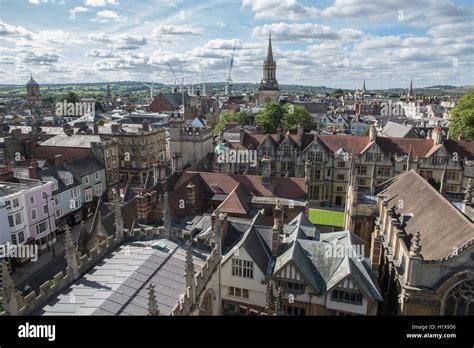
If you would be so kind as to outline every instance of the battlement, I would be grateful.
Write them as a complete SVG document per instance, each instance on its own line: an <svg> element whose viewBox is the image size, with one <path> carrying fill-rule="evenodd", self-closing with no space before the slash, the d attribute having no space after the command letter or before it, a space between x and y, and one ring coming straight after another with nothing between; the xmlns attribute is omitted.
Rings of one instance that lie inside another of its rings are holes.
<svg viewBox="0 0 474 348"><path fill-rule="evenodd" d="M202 266L196 273L194 276L195 287L196 291L195 297L191 292L191 287L187 287L184 293L180 297L177 303L173 308L170 314L174 316L181 315L190 315L196 308L196 304L199 303L199 298L205 289L209 281L214 273L216 268L220 262L219 251L216 245L212 250L210 255L207 257L205 262Z"/></svg>

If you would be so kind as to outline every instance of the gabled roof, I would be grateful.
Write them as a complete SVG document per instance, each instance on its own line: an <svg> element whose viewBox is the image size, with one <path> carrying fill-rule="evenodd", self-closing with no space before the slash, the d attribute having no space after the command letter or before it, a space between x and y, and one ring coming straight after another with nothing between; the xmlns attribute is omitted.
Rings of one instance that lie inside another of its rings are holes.
<svg viewBox="0 0 474 348"><path fill-rule="evenodd" d="M474 224L424 179L412 169L395 177L390 185L378 194L389 202L388 207L397 206L399 201L403 202L403 206L396 209L396 214L411 215L403 229L407 235L405 242L408 248L415 233L420 230L421 242L421 254L425 260L435 260L450 256L455 248L460 248L474 239Z"/></svg>
<svg viewBox="0 0 474 348"><path fill-rule="evenodd" d="M244 189L242 184L239 183L221 204L218 209L223 213L238 214L246 215L249 209L249 207L246 202L247 198L247 194Z"/></svg>
<svg viewBox="0 0 474 348"><path fill-rule="evenodd" d="M385 136L392 137L396 137L403 138L407 136L414 127L410 125L406 125L400 124L396 122L390 121L388 121L385 125L382 130L382 132Z"/></svg>

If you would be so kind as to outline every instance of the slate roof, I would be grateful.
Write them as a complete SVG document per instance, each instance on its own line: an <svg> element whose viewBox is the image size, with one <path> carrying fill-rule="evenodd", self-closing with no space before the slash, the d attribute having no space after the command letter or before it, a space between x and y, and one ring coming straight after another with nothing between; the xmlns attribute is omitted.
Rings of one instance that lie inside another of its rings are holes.
<svg viewBox="0 0 474 348"><path fill-rule="evenodd" d="M124 244L108 255L98 264L82 277L48 301L36 314L43 315L148 315L148 292L147 288L150 283L155 285L156 298L160 315L170 315L172 309L185 289L185 257L186 251L182 244L166 239L159 239L166 244L166 250L159 250L149 247L155 240L143 242L136 241ZM209 253L194 247L193 252L193 258L196 270L201 267ZM75 301L70 301L73 295Z"/></svg>
<svg viewBox="0 0 474 348"><path fill-rule="evenodd" d="M101 136L97 135L93 135L77 134L69 136L64 134L60 134L53 137L47 140L46 140L39 144L41 146L68 147L77 148L91 148L91 143L94 142L100 143L102 140Z"/></svg>
<svg viewBox="0 0 474 348"><path fill-rule="evenodd" d="M99 161L95 158L91 156L85 156L74 160L68 161L64 163L64 167L72 173L75 177L80 178L86 175L105 169L104 165Z"/></svg>
<svg viewBox="0 0 474 348"><path fill-rule="evenodd" d="M411 215L403 229L407 235L405 242L408 249L411 245L411 241L416 232L420 230L421 242L421 254L425 260L437 260L451 255L454 248L459 248L474 239L474 224L414 170L410 170L395 177L389 186L378 194L389 202L388 207L397 206L399 201L403 202L402 208L396 208L396 214Z"/></svg>
<svg viewBox="0 0 474 348"><path fill-rule="evenodd" d="M385 125L382 130L382 132L385 136L392 137L398 137L403 138L407 136L414 127L409 125L405 125L390 121L388 121Z"/></svg>

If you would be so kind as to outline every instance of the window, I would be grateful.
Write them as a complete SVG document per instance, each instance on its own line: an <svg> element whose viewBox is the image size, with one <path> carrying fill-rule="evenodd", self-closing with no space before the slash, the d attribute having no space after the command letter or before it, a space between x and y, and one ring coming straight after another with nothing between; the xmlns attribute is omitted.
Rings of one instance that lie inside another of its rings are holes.
<svg viewBox="0 0 474 348"><path fill-rule="evenodd" d="M359 179L359 186L367 186L367 180L368 179L363 178Z"/></svg>
<svg viewBox="0 0 474 348"><path fill-rule="evenodd" d="M336 186L336 191L338 192L342 192L343 191L343 187L341 186Z"/></svg>
<svg viewBox="0 0 474 348"><path fill-rule="evenodd" d="M458 190L458 186L456 185L446 185L445 188L446 192L450 192L454 193L459 192Z"/></svg>
<svg viewBox="0 0 474 348"><path fill-rule="evenodd" d="M310 186L310 198L316 200L320 199L319 198L319 186Z"/></svg>
<svg viewBox="0 0 474 348"><path fill-rule="evenodd" d="M281 170L284 171L287 169L287 163L286 162L282 162L281 165Z"/></svg>
<svg viewBox="0 0 474 348"><path fill-rule="evenodd" d="M368 161L373 161L380 162L382 158L382 155L380 154L367 153L365 156L365 160Z"/></svg>
<svg viewBox="0 0 474 348"><path fill-rule="evenodd" d="M47 200L47 193L45 192L42 193L43 200Z"/></svg>
<svg viewBox="0 0 474 348"><path fill-rule="evenodd" d="M15 216L15 225L21 224L22 222L22 217L21 213L16 213Z"/></svg>
<svg viewBox="0 0 474 348"><path fill-rule="evenodd" d="M89 188L85 190L84 189L85 201L88 202L92 201L93 196L92 193L92 188Z"/></svg>
<svg viewBox="0 0 474 348"><path fill-rule="evenodd" d="M367 166L363 165L356 165L356 168L357 174L362 175L366 175L367 173Z"/></svg>
<svg viewBox="0 0 474 348"><path fill-rule="evenodd" d="M294 169L294 164L293 162L289 162L288 161L287 166L288 171L293 171Z"/></svg>
<svg viewBox="0 0 474 348"><path fill-rule="evenodd" d="M447 180L458 180L458 172L454 171L448 171L447 170L446 175Z"/></svg>
<svg viewBox="0 0 474 348"><path fill-rule="evenodd" d="M5 206L6 204L7 209L11 209L11 201L5 201Z"/></svg>
<svg viewBox="0 0 474 348"><path fill-rule="evenodd" d="M348 303L358 305L362 305L362 294L358 292L353 291L339 290L333 290L331 294L331 298L333 301L340 302Z"/></svg>
<svg viewBox="0 0 474 348"><path fill-rule="evenodd" d="M337 174L336 177L337 180L343 180L341 181L345 180L345 175L343 174Z"/></svg>
<svg viewBox="0 0 474 348"><path fill-rule="evenodd" d="M234 276L253 279L253 263L254 262L245 260L237 259L232 259L232 276Z"/></svg>
<svg viewBox="0 0 474 348"><path fill-rule="evenodd" d="M83 180L85 185L88 185L89 183L89 176L87 175L85 176L84 176Z"/></svg>
<svg viewBox="0 0 474 348"><path fill-rule="evenodd" d="M23 243L25 240L24 231L20 231L18 234L18 241L19 243Z"/></svg>
<svg viewBox="0 0 474 348"><path fill-rule="evenodd" d="M55 211L55 217L56 219L62 216L63 214L63 209L61 208L57 209Z"/></svg>
<svg viewBox="0 0 474 348"><path fill-rule="evenodd" d="M58 195L54 197L54 205L57 206L61 204L62 203L61 198L62 197Z"/></svg>
<svg viewBox="0 0 474 348"><path fill-rule="evenodd" d="M304 316L305 314L305 308L298 307L294 306L286 306L286 305L284 306L285 312L286 314L292 316Z"/></svg>
<svg viewBox="0 0 474 348"><path fill-rule="evenodd" d="M44 233L47 229L47 225L46 221L44 221L36 225L36 230L38 235L39 234Z"/></svg>
<svg viewBox="0 0 474 348"><path fill-rule="evenodd" d="M9 223L10 227L14 227L14 220L12 215L9 215L8 218Z"/></svg>
<svg viewBox="0 0 474 348"><path fill-rule="evenodd" d="M322 162L322 153L310 152L309 152L308 156L308 160L312 162Z"/></svg>
<svg viewBox="0 0 474 348"><path fill-rule="evenodd" d="M98 184L96 184L95 187L95 196L96 196L100 197L102 194L102 184L100 183Z"/></svg>
<svg viewBox="0 0 474 348"><path fill-rule="evenodd" d="M320 176L321 172L320 170L312 170L312 180L320 180Z"/></svg>
<svg viewBox="0 0 474 348"><path fill-rule="evenodd" d="M229 287L228 290L228 295L231 296L239 297L244 298L249 298L249 290L247 289L238 288L234 287Z"/></svg>
<svg viewBox="0 0 474 348"><path fill-rule="evenodd" d="M12 236L12 242L13 244L17 244L17 239L15 234L12 234L11 238Z"/></svg>
<svg viewBox="0 0 474 348"><path fill-rule="evenodd" d="M283 156L287 157L291 156L291 146L287 145L286 145L284 146L283 147Z"/></svg>
<svg viewBox="0 0 474 348"><path fill-rule="evenodd" d="M18 198L14 198L13 201L13 208L15 208L19 206L19 200Z"/></svg>
<svg viewBox="0 0 474 348"><path fill-rule="evenodd" d="M345 168L345 162L341 161L338 161L337 163L337 167L340 168Z"/></svg>
<svg viewBox="0 0 474 348"><path fill-rule="evenodd" d="M66 178L65 176L64 183L67 186L72 184L73 182L73 180L72 176L67 176Z"/></svg>
<svg viewBox="0 0 474 348"><path fill-rule="evenodd" d="M32 220L35 220L37 217L37 213L36 209L32 209L31 212L31 216Z"/></svg>
<svg viewBox="0 0 474 348"><path fill-rule="evenodd" d="M431 158L431 164L434 165L444 165L446 163L447 159L447 158L442 157L438 157L436 156Z"/></svg>
<svg viewBox="0 0 474 348"><path fill-rule="evenodd" d="M282 287L284 291L284 292L294 294L301 294L305 292L305 285L301 283L297 283L288 281L277 281L277 287Z"/></svg>
<svg viewBox="0 0 474 348"><path fill-rule="evenodd" d="M30 196L30 200L29 200L31 205L34 205L35 203L35 197L34 196Z"/></svg>
<svg viewBox="0 0 474 348"><path fill-rule="evenodd" d="M389 176L390 174L390 167L377 167L377 175L385 176Z"/></svg>
<svg viewBox="0 0 474 348"><path fill-rule="evenodd" d="M43 211L46 216L49 212L48 209L48 205L46 204L44 205L43 206Z"/></svg>
<svg viewBox="0 0 474 348"><path fill-rule="evenodd" d="M95 179L96 181L99 180L99 171L95 172Z"/></svg>
<svg viewBox="0 0 474 348"><path fill-rule="evenodd" d="M433 171L425 170L420 170L420 176L421 176L426 179L432 178L433 174Z"/></svg>

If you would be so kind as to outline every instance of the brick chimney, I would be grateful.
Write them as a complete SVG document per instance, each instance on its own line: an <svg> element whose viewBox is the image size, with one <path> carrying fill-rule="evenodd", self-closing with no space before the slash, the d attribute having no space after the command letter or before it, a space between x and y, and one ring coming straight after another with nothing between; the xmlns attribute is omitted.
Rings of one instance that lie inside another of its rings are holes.
<svg viewBox="0 0 474 348"><path fill-rule="evenodd" d="M195 210L196 198L195 184L189 183L186 187L186 205L194 210Z"/></svg>
<svg viewBox="0 0 474 348"><path fill-rule="evenodd" d="M147 121L143 121L142 123L142 127L143 131L148 132L150 131L150 125Z"/></svg>
<svg viewBox="0 0 474 348"><path fill-rule="evenodd" d="M375 141L375 140L377 136L377 131L375 127L375 125L371 125L369 129L369 139L371 142Z"/></svg>
<svg viewBox="0 0 474 348"><path fill-rule="evenodd" d="M93 127L93 133L95 134L99 134L99 126L98 124L94 124Z"/></svg>
<svg viewBox="0 0 474 348"><path fill-rule="evenodd" d="M38 172L37 174L38 168L35 166L29 166L28 168L29 178L32 179L38 179Z"/></svg>
<svg viewBox="0 0 474 348"><path fill-rule="evenodd" d="M239 131L240 139L239 137L240 144L243 144L245 135L245 131L244 126L241 125L240 128L240 133Z"/></svg>
<svg viewBox="0 0 474 348"><path fill-rule="evenodd" d="M265 154L261 161L261 165L262 169L261 168L262 174L261 179L263 187L264 186L268 186L270 185L271 167L271 160L269 156Z"/></svg>
<svg viewBox="0 0 474 348"><path fill-rule="evenodd" d="M221 229L221 246L225 245L224 244L224 241L226 237L228 229L228 215L225 213L220 213L219 220L220 225Z"/></svg>
<svg viewBox="0 0 474 348"><path fill-rule="evenodd" d="M54 164L55 166L59 166L63 164L64 163L64 159L62 155L60 154L58 154L54 156Z"/></svg>
<svg viewBox="0 0 474 348"><path fill-rule="evenodd" d="M284 137L283 131L281 127L278 127L277 132L277 143L279 144L283 141Z"/></svg>

